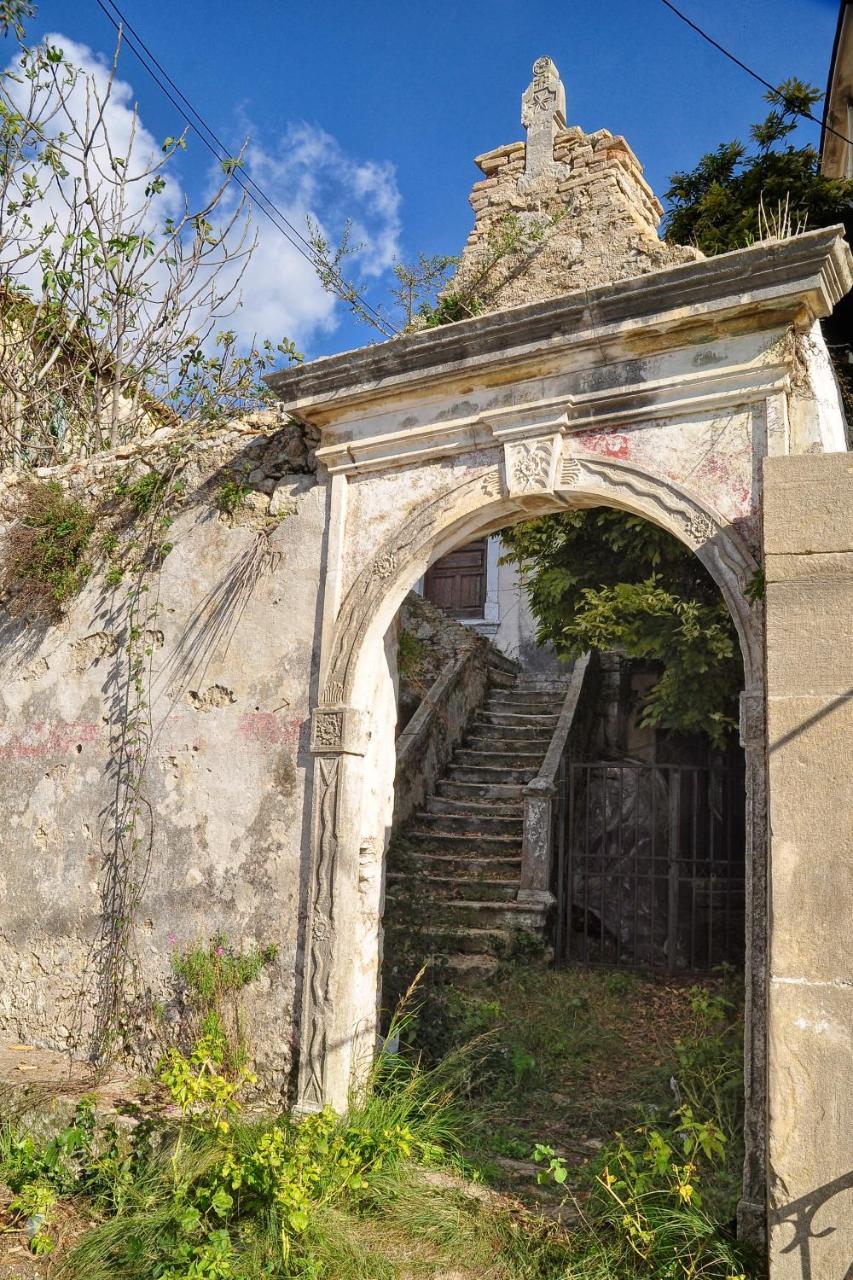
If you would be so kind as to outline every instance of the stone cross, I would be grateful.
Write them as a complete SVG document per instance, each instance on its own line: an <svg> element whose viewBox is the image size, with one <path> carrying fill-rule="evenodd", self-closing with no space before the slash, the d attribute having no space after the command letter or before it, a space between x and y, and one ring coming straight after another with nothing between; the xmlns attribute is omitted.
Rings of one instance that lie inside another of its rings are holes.
<svg viewBox="0 0 853 1280"><path fill-rule="evenodd" d="M554 160L554 142L557 131L566 127L565 106L565 90L555 63L549 57L541 57L533 64L533 80L522 96L521 122L527 131L525 173L519 185L528 188L541 178L558 176L559 167Z"/></svg>

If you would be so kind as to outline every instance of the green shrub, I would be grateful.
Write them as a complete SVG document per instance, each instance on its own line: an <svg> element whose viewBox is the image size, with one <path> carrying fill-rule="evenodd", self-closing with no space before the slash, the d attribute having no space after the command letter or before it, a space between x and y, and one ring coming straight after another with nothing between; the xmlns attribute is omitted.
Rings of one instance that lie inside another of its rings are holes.
<svg viewBox="0 0 853 1280"><path fill-rule="evenodd" d="M251 486L234 479L228 479L221 484L215 495L215 503L219 511L224 514L232 514L242 507L246 498L251 491Z"/></svg>
<svg viewBox="0 0 853 1280"><path fill-rule="evenodd" d="M60 620L68 602L81 589L91 571L87 556L94 528L94 514L85 504L67 495L56 480L42 482L30 480L22 487L22 503L19 518L7 538L0 568L0 591L11 596L10 607L13 614L28 614L52 622Z"/></svg>

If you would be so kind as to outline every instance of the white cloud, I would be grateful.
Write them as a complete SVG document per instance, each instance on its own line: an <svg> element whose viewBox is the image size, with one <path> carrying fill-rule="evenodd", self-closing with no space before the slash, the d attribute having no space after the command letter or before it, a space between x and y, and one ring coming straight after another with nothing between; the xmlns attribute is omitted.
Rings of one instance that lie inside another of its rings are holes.
<svg viewBox="0 0 853 1280"><path fill-rule="evenodd" d="M354 281L376 280L398 257L400 230L400 196L392 164L357 158L345 151L334 137L315 125L300 123L290 126L281 139L258 138L248 148L244 162L249 173L301 234L307 234L306 215L312 218L334 246L348 219L352 226L352 243L358 251L343 264L344 273ZM253 218L258 245L241 281L242 306L226 322L244 339L289 336L301 347L309 346L316 335L336 328L344 306L323 290L311 265L257 209ZM131 171L138 173L160 155L160 145L134 111L135 96L132 84L118 76L114 81L93 163L107 167L106 136L115 155L126 156L133 140ZM92 108L92 85L102 97L109 82L110 64L85 45L53 32L46 41L63 49L65 58L84 72L68 96L67 110L71 118L81 122ZM164 192L156 202L151 224L180 212L185 196L186 168L177 156ZM35 210L35 227L44 227L61 206L55 195ZM189 133L187 145L197 153L202 149L194 135ZM61 113L53 121L52 129L69 128ZM72 166L65 187L80 176L79 166ZM20 105L26 88L13 91ZM180 132L180 121L175 121L175 133Z"/></svg>
<svg viewBox="0 0 853 1280"><path fill-rule="evenodd" d="M351 245L356 251L340 265L346 278L357 283L378 278L399 257L401 199L392 165L386 162L363 161L350 156L330 134L315 126L304 123L293 125L272 147L256 141L248 147L244 161L247 172L298 232L307 236L307 217L311 218L334 248L348 221L351 225ZM246 337L254 332L275 336L285 333L302 343L315 331L328 331L336 326L342 305L320 287L313 268L260 211L256 211L257 248L242 281L243 308L231 323Z"/></svg>

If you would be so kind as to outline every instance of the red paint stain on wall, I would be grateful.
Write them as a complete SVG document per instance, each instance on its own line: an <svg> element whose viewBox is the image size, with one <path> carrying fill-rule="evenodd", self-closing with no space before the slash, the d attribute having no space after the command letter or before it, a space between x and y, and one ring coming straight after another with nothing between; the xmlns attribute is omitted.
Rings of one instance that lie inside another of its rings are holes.
<svg viewBox="0 0 853 1280"><path fill-rule="evenodd" d="M97 740L101 726L93 722L75 722L53 723L45 721L34 721L21 731L14 731L7 727L0 726L0 760L20 760L53 757Z"/></svg>
<svg viewBox="0 0 853 1280"><path fill-rule="evenodd" d="M630 440L628 435L614 428L599 431L583 432L574 437L582 448L611 457L626 459L630 454Z"/></svg>
<svg viewBox="0 0 853 1280"><path fill-rule="evenodd" d="M262 711L242 713L239 722L239 732L241 737L250 742L256 743L263 747L285 746L295 751L298 745L300 728L302 723L301 719L287 719L274 712Z"/></svg>

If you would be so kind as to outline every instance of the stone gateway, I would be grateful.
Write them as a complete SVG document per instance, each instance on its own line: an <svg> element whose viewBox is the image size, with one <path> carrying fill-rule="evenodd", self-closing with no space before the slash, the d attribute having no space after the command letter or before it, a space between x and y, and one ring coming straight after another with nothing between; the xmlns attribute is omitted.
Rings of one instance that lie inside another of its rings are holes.
<svg viewBox="0 0 853 1280"><path fill-rule="evenodd" d="M275 473L249 516L217 517L201 501L211 478L244 450L275 449L282 427L249 423L200 446L161 582L148 787L156 820L137 945L143 978L155 991L168 972L168 931L190 938L218 927L279 944L279 961L254 1009L260 1069L275 1088L283 1085L295 1054L301 1107L344 1106L353 1080L375 1051L384 887L382 863L394 811L396 656L388 631L408 591L442 555L523 519L580 507L609 506L650 519L692 549L716 581L737 626L745 670L740 729L747 763L747 1158L739 1220L744 1234L770 1238L772 1280L809 1276L843 1280L853 1259L853 1117L850 1085L853 976L846 938L853 897L850 791L853 582L853 458L846 452L843 414L818 323L853 286L853 259L838 227L709 258L659 241L660 210L625 139L566 126L564 89L551 59L540 58L521 108L528 139L483 155L472 199L476 222L451 289L488 277L481 314L273 375L272 388L312 444L311 466ZM4 973L0 1025L8 1034L55 1046L66 1043L100 908L98 818L108 798L109 725L100 712L118 615L100 583L91 581L61 625L41 630L4 620L2 634L4 852L0 944ZM253 550L272 504L288 513L269 530L263 562ZM93 480L80 464L60 473L69 485ZM118 456L96 464L108 473L129 463ZM513 229L496 256L496 227Z"/></svg>

